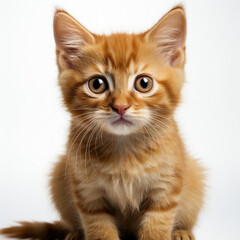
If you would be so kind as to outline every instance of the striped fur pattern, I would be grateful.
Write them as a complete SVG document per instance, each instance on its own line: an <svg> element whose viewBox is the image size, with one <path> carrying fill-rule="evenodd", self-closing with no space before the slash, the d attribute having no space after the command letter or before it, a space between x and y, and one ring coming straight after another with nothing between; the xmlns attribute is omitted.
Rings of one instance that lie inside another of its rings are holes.
<svg viewBox="0 0 240 240"><path fill-rule="evenodd" d="M162 19L146 32L138 34L119 33L110 35L97 35L90 32L65 11L57 9L54 20L54 31L57 49L57 62L59 70L59 81L65 106L72 116L70 131L65 154L56 165L52 173L50 184L53 201L61 217L61 224L22 223L20 226L3 229L2 233L9 237L40 239L71 239L104 240L134 239L145 240L193 240L192 230L203 203L204 187L204 171L197 161L189 156L179 135L174 116L174 112L180 100L181 89L184 81L186 23L184 8L178 6L169 11ZM108 87L102 93L94 93L89 86L89 80L97 76L104 80ZM136 88L136 82L140 75L149 78L153 83L150 91L142 92ZM124 111L124 120L118 120L120 108Z"/></svg>

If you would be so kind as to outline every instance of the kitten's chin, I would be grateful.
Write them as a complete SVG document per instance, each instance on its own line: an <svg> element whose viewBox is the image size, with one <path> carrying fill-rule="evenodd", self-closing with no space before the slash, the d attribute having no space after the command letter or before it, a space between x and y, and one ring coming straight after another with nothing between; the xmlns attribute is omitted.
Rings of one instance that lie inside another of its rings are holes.
<svg viewBox="0 0 240 240"><path fill-rule="evenodd" d="M113 134L118 135L123 135L121 136L128 135L129 135L137 131L137 125L129 121L125 120L118 120L113 122L112 122L107 125L107 131L108 131Z"/></svg>

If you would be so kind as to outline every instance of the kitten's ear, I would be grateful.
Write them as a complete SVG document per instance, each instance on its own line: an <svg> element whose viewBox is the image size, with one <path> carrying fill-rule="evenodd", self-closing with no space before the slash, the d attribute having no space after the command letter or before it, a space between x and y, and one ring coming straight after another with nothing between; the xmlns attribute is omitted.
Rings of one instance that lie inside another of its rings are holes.
<svg viewBox="0 0 240 240"><path fill-rule="evenodd" d="M184 10L181 6L172 9L165 15L149 30L145 34L148 41L152 41L157 45L156 49L157 53L164 57L165 61L170 65L174 67L183 65L185 61L185 50L186 28L186 18Z"/></svg>
<svg viewBox="0 0 240 240"><path fill-rule="evenodd" d="M59 53L61 53L61 55L64 59L65 60L68 67L72 67L72 65L74 61L77 57L81 56L81 51L84 47L86 45L93 42L94 40L94 35L91 33L79 23L79 22L66 12L62 10L58 10L55 12L53 28L54 26L54 35L58 54Z"/></svg>

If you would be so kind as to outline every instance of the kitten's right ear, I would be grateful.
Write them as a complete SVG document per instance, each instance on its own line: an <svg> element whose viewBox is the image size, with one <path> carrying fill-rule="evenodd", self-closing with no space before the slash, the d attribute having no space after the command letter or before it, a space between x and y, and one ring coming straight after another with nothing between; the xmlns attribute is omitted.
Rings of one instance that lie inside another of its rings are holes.
<svg viewBox="0 0 240 240"><path fill-rule="evenodd" d="M88 44L94 42L94 35L91 33L84 27L75 19L70 15L66 12L62 10L56 10L54 18L54 22L53 24L54 30L54 34L57 50L58 55L62 57L67 67L72 68L74 64L75 59L81 56L83 47ZM65 64L62 62L60 62L60 65Z"/></svg>

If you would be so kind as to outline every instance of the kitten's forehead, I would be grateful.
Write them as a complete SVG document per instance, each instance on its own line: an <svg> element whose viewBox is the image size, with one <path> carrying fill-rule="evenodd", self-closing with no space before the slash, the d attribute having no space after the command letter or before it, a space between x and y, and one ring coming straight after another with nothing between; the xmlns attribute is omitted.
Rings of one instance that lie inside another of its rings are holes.
<svg viewBox="0 0 240 240"><path fill-rule="evenodd" d="M132 66L131 65L132 61L137 61L138 50L139 48L140 43L140 39L139 35L131 34L113 34L111 35L102 37L102 48L103 54L108 65L112 67L114 69L125 70Z"/></svg>

